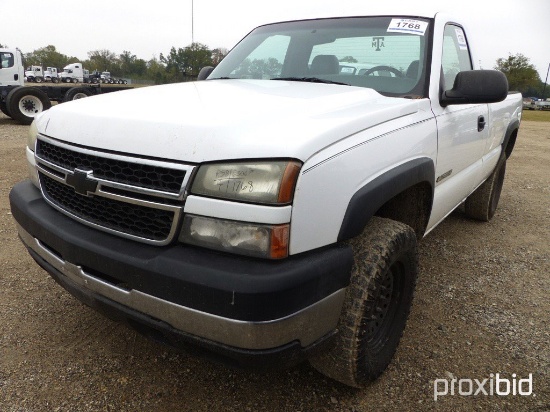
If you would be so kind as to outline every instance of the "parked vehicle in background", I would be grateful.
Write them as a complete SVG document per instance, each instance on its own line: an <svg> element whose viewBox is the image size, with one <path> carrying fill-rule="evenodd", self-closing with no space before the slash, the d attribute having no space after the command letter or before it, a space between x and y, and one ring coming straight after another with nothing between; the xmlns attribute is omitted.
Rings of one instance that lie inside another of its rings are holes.
<svg viewBox="0 0 550 412"><path fill-rule="evenodd" d="M29 66L25 72L25 77L26 81L39 83L46 82L51 82L55 83L59 82L59 77L57 68L53 67L47 67L46 70L43 70L42 66Z"/></svg>
<svg viewBox="0 0 550 412"><path fill-rule="evenodd" d="M122 79L112 78L110 72L106 71L105 71L101 73L100 78L100 79L102 83L113 84L127 84L127 81Z"/></svg>
<svg viewBox="0 0 550 412"><path fill-rule="evenodd" d="M73 63L64 67L62 73L60 73L60 81L67 83L75 83L84 82L84 70L81 63Z"/></svg>
<svg viewBox="0 0 550 412"><path fill-rule="evenodd" d="M47 67L45 71L44 72L44 80L47 81L52 81L50 82L55 83L59 82L59 74L57 68L53 67Z"/></svg>
<svg viewBox="0 0 550 412"><path fill-rule="evenodd" d="M550 109L550 99L545 100L533 97L528 97L523 99L523 109L530 110L543 110Z"/></svg>
<svg viewBox="0 0 550 412"><path fill-rule="evenodd" d="M537 110L546 110L550 109L550 99L542 100L544 99L540 99L534 103Z"/></svg>
<svg viewBox="0 0 550 412"><path fill-rule="evenodd" d="M59 103L108 92L113 92L127 89L130 87L110 87L100 88L99 85L95 86L42 85L25 86L25 73L21 51L17 49L2 48L0 52L0 111L23 124L30 124L37 115L51 107L51 100ZM87 76L87 70L81 68L80 63L67 66L66 78L71 82L75 83L78 77L67 77L81 74L83 79ZM35 69L40 67L35 65L32 71L34 80L40 84L42 76L34 76L41 71ZM47 70L41 74L47 77ZM53 73L53 68L48 68ZM54 77L51 82L56 82Z"/></svg>
<svg viewBox="0 0 550 412"><path fill-rule="evenodd" d="M44 81L44 77L43 68L40 66L34 66L34 65L26 68L25 73L25 80L29 82L35 82L40 83Z"/></svg>
<svg viewBox="0 0 550 412"><path fill-rule="evenodd" d="M111 77L110 72L106 71L103 71L100 76L101 82L104 83L112 83L113 81L113 79Z"/></svg>
<svg viewBox="0 0 550 412"><path fill-rule="evenodd" d="M101 82L101 72L95 70L91 72L90 72L86 81L84 82L95 84L97 84Z"/></svg>
<svg viewBox="0 0 550 412"><path fill-rule="evenodd" d="M110 72L106 71L100 72L96 70L90 73L87 81L85 78L85 83L99 84L97 83L110 84L126 84L129 82L124 79L118 79L111 77Z"/></svg>

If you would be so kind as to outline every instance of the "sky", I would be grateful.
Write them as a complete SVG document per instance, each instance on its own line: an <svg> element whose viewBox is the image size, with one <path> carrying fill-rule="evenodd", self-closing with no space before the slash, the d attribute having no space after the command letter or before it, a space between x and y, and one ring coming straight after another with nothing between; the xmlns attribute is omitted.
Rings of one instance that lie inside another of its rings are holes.
<svg viewBox="0 0 550 412"><path fill-rule="evenodd" d="M272 1L250 0L178 0L126 1L100 0L58 3L54 8L46 3L28 8L24 2L13 0L0 0L0 44L20 48L24 54L49 45L54 45L59 53L85 60L89 51L106 49L117 54L128 51L145 61L159 57L160 53L168 54L172 46L178 48L188 46L193 40L212 48L231 48L254 27L272 22L296 19L341 16L357 16L369 14L411 14L440 11L449 13L465 22L472 48L481 67L485 69L493 69L497 59L520 53L526 56L538 71L542 81L546 79L550 58L550 0L415 0L374 1L370 0L282 0Z"/></svg>

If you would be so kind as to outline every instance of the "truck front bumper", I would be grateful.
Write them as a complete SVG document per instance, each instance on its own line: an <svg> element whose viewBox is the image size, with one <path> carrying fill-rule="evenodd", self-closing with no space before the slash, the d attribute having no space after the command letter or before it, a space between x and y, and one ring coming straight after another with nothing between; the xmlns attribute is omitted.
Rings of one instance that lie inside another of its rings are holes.
<svg viewBox="0 0 550 412"><path fill-rule="evenodd" d="M147 245L114 236L83 225L56 211L45 202L37 188L27 181L15 186L10 194L12 214L17 222L20 236L33 258L61 285L83 302L115 319L125 321L142 332L176 346L192 344L242 364L283 353L288 360L297 360L335 333L353 260L349 246L339 245L277 261L260 260L224 254L178 244L161 247Z"/></svg>

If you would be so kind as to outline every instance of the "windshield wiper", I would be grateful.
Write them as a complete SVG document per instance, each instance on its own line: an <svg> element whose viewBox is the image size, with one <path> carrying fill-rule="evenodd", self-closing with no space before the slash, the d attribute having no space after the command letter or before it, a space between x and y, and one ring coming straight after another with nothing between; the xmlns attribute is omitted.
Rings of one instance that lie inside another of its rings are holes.
<svg viewBox="0 0 550 412"><path fill-rule="evenodd" d="M305 82L320 83L333 84L344 85L349 86L349 84L345 83L328 80L315 77L281 77L279 78L272 78L271 80L295 81Z"/></svg>

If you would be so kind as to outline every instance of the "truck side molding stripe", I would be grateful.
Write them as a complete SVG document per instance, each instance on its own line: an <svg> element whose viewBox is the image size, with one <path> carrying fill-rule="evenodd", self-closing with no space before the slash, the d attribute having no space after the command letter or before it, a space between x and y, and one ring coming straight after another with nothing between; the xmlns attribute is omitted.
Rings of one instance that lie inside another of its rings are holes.
<svg viewBox="0 0 550 412"><path fill-rule="evenodd" d="M434 119L433 116L425 119L415 122L406 126L395 129L379 135L375 136L357 144L335 154L327 158L320 162L313 165L302 171L302 174L306 174L317 167L332 160L337 157L350 151L360 147L371 142L387 136L392 134L415 126ZM353 134L360 133L358 132ZM361 132L365 130L359 131Z"/></svg>
<svg viewBox="0 0 550 412"><path fill-rule="evenodd" d="M435 167L431 158L418 158L402 164L372 180L356 192L351 199L347 208L338 237L338 242L355 237L361 233L371 217L389 200L405 190L419 183L425 182L430 184L432 191L432 198L435 184Z"/></svg>

